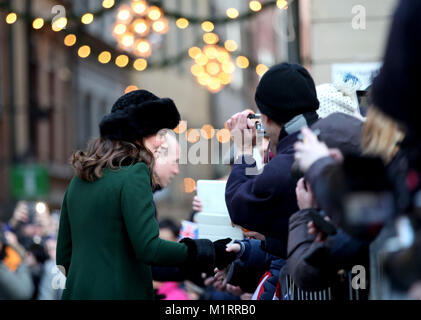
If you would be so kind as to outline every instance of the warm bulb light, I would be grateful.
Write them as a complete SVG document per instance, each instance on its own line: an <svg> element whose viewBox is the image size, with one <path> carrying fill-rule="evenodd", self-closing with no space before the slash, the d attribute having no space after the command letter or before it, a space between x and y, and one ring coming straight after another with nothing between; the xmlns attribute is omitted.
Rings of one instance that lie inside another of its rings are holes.
<svg viewBox="0 0 421 320"><path fill-rule="evenodd" d="M32 24L33 28L39 30L37 29L41 29L44 25L44 19L40 18L36 18L33 22Z"/></svg>
<svg viewBox="0 0 421 320"><path fill-rule="evenodd" d="M256 72L259 76L263 76L269 69L266 65L262 64L260 64L256 66Z"/></svg>
<svg viewBox="0 0 421 320"><path fill-rule="evenodd" d="M196 57L195 60L198 65L205 66L208 62L209 60L206 55L202 54L198 54L200 55Z"/></svg>
<svg viewBox="0 0 421 320"><path fill-rule="evenodd" d="M73 46L73 44L74 46L77 40L76 36L74 34L71 34L67 35L64 39L64 44L69 47Z"/></svg>
<svg viewBox="0 0 421 320"><path fill-rule="evenodd" d="M215 134L215 130L213 126L209 124L205 124L201 129L201 136L205 139L209 140L213 138Z"/></svg>
<svg viewBox="0 0 421 320"><path fill-rule="evenodd" d="M90 47L86 45L79 47L78 53L79 57L83 58L87 58L90 55L91 51Z"/></svg>
<svg viewBox="0 0 421 320"><path fill-rule="evenodd" d="M102 5L104 8L109 9L113 7L115 3L115 1L113 0L103 0Z"/></svg>
<svg viewBox="0 0 421 320"><path fill-rule="evenodd" d="M254 0L249 2L249 7L252 11L257 12L261 10L262 8L262 4L258 1Z"/></svg>
<svg viewBox="0 0 421 320"><path fill-rule="evenodd" d="M288 1L284 0L277 0L276 6L277 5L279 9L288 9Z"/></svg>
<svg viewBox="0 0 421 320"><path fill-rule="evenodd" d="M6 23L8 24L12 24L16 22L17 20L17 14L13 12L9 13L6 17Z"/></svg>
<svg viewBox="0 0 421 320"><path fill-rule="evenodd" d="M223 128L225 129L220 129L216 134L216 138L218 141L219 142L223 144L229 142L231 137L231 134L229 129Z"/></svg>
<svg viewBox="0 0 421 320"><path fill-rule="evenodd" d="M205 33L203 36L203 41L208 44L214 44L218 43L219 39L219 37L214 33Z"/></svg>
<svg viewBox="0 0 421 320"><path fill-rule="evenodd" d="M159 7L155 6L151 6L149 10L148 15L149 18L154 21L160 19L162 15L162 13Z"/></svg>
<svg viewBox="0 0 421 320"><path fill-rule="evenodd" d="M174 130L174 131L176 134L180 134L184 133L187 129L187 122L183 120L181 121L180 121L178 125Z"/></svg>
<svg viewBox="0 0 421 320"><path fill-rule="evenodd" d="M118 67L122 68L126 67L129 62L129 59L127 55L120 55L116 58L115 63Z"/></svg>
<svg viewBox="0 0 421 320"><path fill-rule="evenodd" d="M243 56L239 56L238 58L237 56L236 62L238 67L242 69L244 69L248 68L250 63L249 64L249 60L248 58Z"/></svg>
<svg viewBox="0 0 421 320"><path fill-rule="evenodd" d="M117 15L117 19L122 22L126 22L130 20L132 16L131 12L129 7L125 5L122 5L119 10Z"/></svg>
<svg viewBox="0 0 421 320"><path fill-rule="evenodd" d="M198 47L193 47L191 48L190 48L188 52L189 56L193 59L196 59L202 52L200 48Z"/></svg>
<svg viewBox="0 0 421 320"><path fill-rule="evenodd" d="M206 21L201 24L201 26L203 31L208 32L212 32L214 29L214 25L213 23L209 21Z"/></svg>
<svg viewBox="0 0 421 320"><path fill-rule="evenodd" d="M134 31L141 36L142 36L146 35L149 30L149 27L146 20L144 19L136 19L132 24Z"/></svg>
<svg viewBox="0 0 421 320"><path fill-rule="evenodd" d="M127 33L123 35L121 39L121 43L124 47L128 48L132 46L134 42L134 35L131 33Z"/></svg>
<svg viewBox="0 0 421 320"><path fill-rule="evenodd" d="M150 45L148 41L144 40L145 41L140 41L137 45L137 50L142 53L146 53L150 49Z"/></svg>
<svg viewBox="0 0 421 320"><path fill-rule="evenodd" d="M211 62L206 65L206 70L210 75L215 76L221 71L220 65L218 63L214 62Z"/></svg>
<svg viewBox="0 0 421 320"><path fill-rule="evenodd" d="M231 74L235 72L236 67L235 67L234 63L230 62L228 63L224 63L222 66L223 73L224 72L228 74Z"/></svg>
<svg viewBox="0 0 421 320"><path fill-rule="evenodd" d="M221 82L222 85L227 85L231 83L232 79L231 75L227 73L223 72L221 72L218 76L218 78Z"/></svg>
<svg viewBox="0 0 421 320"><path fill-rule="evenodd" d="M98 61L103 64L107 64L108 63L111 61L111 53L107 51L104 51L100 53L98 57Z"/></svg>
<svg viewBox="0 0 421 320"><path fill-rule="evenodd" d="M165 19L160 19L156 21L155 21L152 26L153 30L158 33L162 34L168 31L168 21Z"/></svg>
<svg viewBox="0 0 421 320"><path fill-rule="evenodd" d="M81 22L84 24L88 24L92 23L94 19L94 15L91 13L88 13L84 14L81 18Z"/></svg>
<svg viewBox="0 0 421 320"><path fill-rule="evenodd" d="M138 71L144 71L147 67L148 63L147 65L147 60L140 58L138 60L137 58L133 64L133 67Z"/></svg>
<svg viewBox="0 0 421 320"><path fill-rule="evenodd" d="M113 29L113 33L120 36L124 34L127 30L127 29L126 25L122 24L116 24Z"/></svg>
<svg viewBox="0 0 421 320"><path fill-rule="evenodd" d="M234 19L238 18L239 14L239 11L237 9L233 8L229 8L228 10L227 8L226 14L230 19Z"/></svg>
<svg viewBox="0 0 421 320"><path fill-rule="evenodd" d="M215 46L209 45L207 46L205 46L204 51L203 49L205 55L210 59L216 59L218 55L218 51Z"/></svg>
<svg viewBox="0 0 421 320"><path fill-rule="evenodd" d="M197 77L205 73L205 71L204 67L197 64L194 64L191 68L191 73L196 77Z"/></svg>
<svg viewBox="0 0 421 320"><path fill-rule="evenodd" d="M128 86L127 86L124 92L125 92L125 94L129 93L133 91L139 90L140 89L136 86L134 85L130 85Z"/></svg>
<svg viewBox="0 0 421 320"><path fill-rule="evenodd" d="M237 50L238 48L238 43L237 45L236 41L232 40L226 40L224 44L226 49L231 52L233 52Z"/></svg>
<svg viewBox="0 0 421 320"><path fill-rule="evenodd" d="M52 30L56 32L58 32L62 30L66 27L67 23L67 18L63 17L62 17L58 19L52 24Z"/></svg>
<svg viewBox="0 0 421 320"><path fill-rule="evenodd" d="M178 18L176 22L176 26L180 29L186 29L189 25L189 21L185 18Z"/></svg>
<svg viewBox="0 0 421 320"><path fill-rule="evenodd" d="M146 10L147 10L148 6L146 2L146 1L141 0L139 1L133 1L132 4L132 8L134 12L140 15L141 15L145 14Z"/></svg>

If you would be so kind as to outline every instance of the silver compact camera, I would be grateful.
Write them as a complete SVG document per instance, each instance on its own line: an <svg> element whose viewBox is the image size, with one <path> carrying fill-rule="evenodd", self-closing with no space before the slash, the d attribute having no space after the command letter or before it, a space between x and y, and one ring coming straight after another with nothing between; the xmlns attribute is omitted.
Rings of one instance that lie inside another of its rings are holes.
<svg viewBox="0 0 421 320"><path fill-rule="evenodd" d="M248 117L248 119L255 120L255 127L258 134L264 134L265 132L265 130L262 123L261 118L261 114L250 114Z"/></svg>

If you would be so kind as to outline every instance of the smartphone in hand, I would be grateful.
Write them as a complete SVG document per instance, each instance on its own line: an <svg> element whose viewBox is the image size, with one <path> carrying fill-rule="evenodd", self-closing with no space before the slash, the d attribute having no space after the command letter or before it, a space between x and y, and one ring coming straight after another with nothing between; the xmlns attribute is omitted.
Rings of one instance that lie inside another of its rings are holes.
<svg viewBox="0 0 421 320"><path fill-rule="evenodd" d="M317 229L321 232L326 234L327 235L333 235L337 233L337 230L335 226L330 222L325 220L318 212L312 211L309 214Z"/></svg>

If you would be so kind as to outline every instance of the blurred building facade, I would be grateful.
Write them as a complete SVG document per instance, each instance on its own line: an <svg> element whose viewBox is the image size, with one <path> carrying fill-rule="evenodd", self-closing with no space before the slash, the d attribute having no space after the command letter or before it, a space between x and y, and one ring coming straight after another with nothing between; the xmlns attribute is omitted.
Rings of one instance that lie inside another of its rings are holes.
<svg viewBox="0 0 421 320"><path fill-rule="evenodd" d="M331 82L332 65L338 63L369 63L382 61L392 15L399 0L385 0L381 1L371 0L298 0L300 12L300 55L302 63L311 70L317 84Z"/></svg>
<svg viewBox="0 0 421 320"><path fill-rule="evenodd" d="M68 13L87 9L89 1L58 1L42 0L32 1L19 0L9 2L13 10L22 14L15 24L8 25L2 24L0 28L1 40L1 65L2 75L0 90L0 96L2 108L0 122L1 138L1 195L2 213L3 217L11 214L10 206L17 197L13 197L12 174L18 166L41 166L47 170L48 194L39 196L34 196L34 200L44 200L54 208L60 208L65 190L74 173L69 165L70 157L75 150L85 147L88 140L99 135L98 124L103 115L110 110L113 102L123 93L128 81L128 71L113 65L99 67L96 57L91 56L85 59L78 58L77 51L78 46L68 47L64 45L65 31L55 33L48 24L36 31L32 26L32 17L41 17L48 21L53 15L52 8L57 5L62 5ZM93 49L113 50L114 46L107 42L106 38L92 32L87 27L82 27L75 31L79 38L88 40ZM97 6L101 7L101 2L91 1ZM109 36L109 32L104 27L103 34ZM3 20L6 13L2 12Z"/></svg>
<svg viewBox="0 0 421 320"><path fill-rule="evenodd" d="M260 77L255 71L255 64L273 65L285 61L302 63L312 72L317 84L331 81L332 64L348 62L376 62L381 60L389 23L397 0L290 0L288 10L281 10L276 7L266 9L252 18L215 26L221 42L228 39L237 41L238 51L250 58L252 65L244 70L237 68L232 83L215 95L197 83L190 70L193 61L186 55L191 46L203 46L201 24L192 24L185 30L178 29L173 18L168 33L156 39L150 65L170 59L184 52L187 58L175 64L139 71L130 67L120 68L113 63L100 64L95 53L84 59L78 57L78 48L83 44L90 44L93 52L108 51L115 57L117 53L111 30L115 19L117 6L101 17L95 17L94 23L72 30L78 37L76 46L68 47L62 43L66 32L53 32L49 24L37 31L22 19L11 25L4 24L5 11L0 10L0 137L0 201L4 216L11 201L10 177L11 169L17 164L41 164L47 168L50 191L44 200L59 208L66 187L73 174L68 159L76 149L84 148L88 140L99 135L98 124L103 115L110 111L112 104L130 85L149 90L160 96L173 98L189 128L200 128L205 124L210 124L216 129L223 128L226 120L233 114L248 108L257 110L254 100L254 93ZM184 177L195 180L219 178L229 172L229 165L200 165L181 165L179 175L168 189L156 195L158 210L164 216L173 216L180 219L188 217L194 192L185 192ZM203 17L203 20L224 16L228 7L235 7L241 12L249 11L247 0L161 0L162 7L189 16ZM51 10L54 5L61 4L71 13L93 12L101 7L102 1L92 0L59 1L45 0L14 0L9 2L16 12L30 12L30 16L48 19L52 16ZM352 28L353 8L359 5L366 9L366 29L358 30Z"/></svg>

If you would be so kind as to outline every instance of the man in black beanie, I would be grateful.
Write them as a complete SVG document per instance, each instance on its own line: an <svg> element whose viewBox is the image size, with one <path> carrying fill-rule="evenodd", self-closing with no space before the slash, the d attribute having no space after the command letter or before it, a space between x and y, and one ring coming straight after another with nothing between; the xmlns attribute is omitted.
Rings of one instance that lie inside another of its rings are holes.
<svg viewBox="0 0 421 320"><path fill-rule="evenodd" d="M266 132L270 139L271 145L276 146L276 150L272 150L276 155L264 168L263 172L258 175L249 175L250 169L255 167L255 162L252 156L253 145L243 143L243 139L234 139L237 157L234 167L227 183L226 192L226 202L232 222L248 229L262 233L266 236L265 250L282 258L286 258L289 216L298 210L295 191L296 183L291 173L291 167L294 161L294 145L297 141L300 129L305 126L310 126L318 120L316 111L319 107L314 81L306 69L299 65L284 63L273 67L265 73L258 86L255 97L255 101L262 115L262 122ZM228 122L228 126L234 137L244 137L249 130L254 130L252 122L248 118L250 111L244 111L233 116Z"/></svg>

